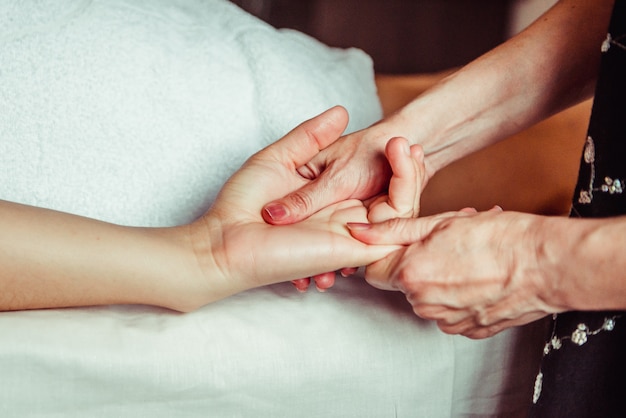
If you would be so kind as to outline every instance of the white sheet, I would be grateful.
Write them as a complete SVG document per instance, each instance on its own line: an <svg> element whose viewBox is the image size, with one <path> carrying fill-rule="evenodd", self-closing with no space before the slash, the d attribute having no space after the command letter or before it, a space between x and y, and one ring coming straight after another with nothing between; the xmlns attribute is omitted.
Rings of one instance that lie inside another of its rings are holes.
<svg viewBox="0 0 626 418"><path fill-rule="evenodd" d="M128 225L172 225L191 220L206 210L222 183L248 156L305 119L337 103L349 108L352 130L364 127L381 117L369 58L360 51L334 51L298 33L274 30L222 0L156 1L17 0L0 4L0 198L62 210ZM442 334L434 325L415 318L401 294L378 291L355 279L340 279L331 292L299 294L288 283L246 292L187 315L138 305L0 313L0 417L52 416L109 417L369 417L522 416L530 395L536 360L537 326L506 332L492 339L478 342Z"/></svg>
<svg viewBox="0 0 626 418"><path fill-rule="evenodd" d="M286 284L244 293L189 314L178 314L159 309L127 306L10 313L0 314L0 371L0 416L153 417L394 417L524 416L523 407L530 398L536 353L525 348L537 340L532 328L510 332L482 341L446 336L429 323L417 319L399 294L378 291L357 280L341 280L332 292L299 294Z"/></svg>

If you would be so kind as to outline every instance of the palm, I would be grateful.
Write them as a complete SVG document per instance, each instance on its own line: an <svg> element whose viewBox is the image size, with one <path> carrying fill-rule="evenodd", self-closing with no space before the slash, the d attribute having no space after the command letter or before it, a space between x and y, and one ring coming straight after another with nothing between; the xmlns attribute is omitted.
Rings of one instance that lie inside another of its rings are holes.
<svg viewBox="0 0 626 418"><path fill-rule="evenodd" d="M319 117L304 123L276 143L256 154L228 181L218 196L214 205L199 222L209 258L202 261L200 265L216 267L225 291L231 293L267 284L310 276L336 270L346 266L368 264L387 255L396 246L375 246L367 245L351 237L346 227L346 222L367 222L367 212L361 201L351 200L334 204L314 214L303 222L286 226L275 226L267 224L262 216L263 205L305 185L309 181L296 171L310 160L339 136L344 126L331 119ZM217 272L209 267L204 273L213 275ZM335 109L331 116L340 115Z"/></svg>
<svg viewBox="0 0 626 418"><path fill-rule="evenodd" d="M367 211L360 201L350 200L333 205L318 212L303 222L286 226L274 226L266 224L259 214L253 219L246 215L239 218L233 214L230 220L231 224L224 229L223 242L223 250L216 258L217 262L228 270L230 277L246 282L251 287L306 277L325 272L337 270L347 265L364 265L371 260L380 258L388 252L384 246L378 247L367 246L351 237L345 226L347 222L365 222Z"/></svg>

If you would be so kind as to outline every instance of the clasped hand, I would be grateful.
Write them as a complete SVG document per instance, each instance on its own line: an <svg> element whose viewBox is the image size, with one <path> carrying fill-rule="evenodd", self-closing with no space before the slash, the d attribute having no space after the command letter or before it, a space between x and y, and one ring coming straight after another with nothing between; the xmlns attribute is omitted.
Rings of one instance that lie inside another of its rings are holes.
<svg viewBox="0 0 626 418"><path fill-rule="evenodd" d="M366 224L350 225L354 237L371 244L402 244L402 248L366 268L366 280L373 286L382 289L403 291L418 316L436 321L443 332L477 338L489 337L507 328L531 322L562 309L546 304L547 288L535 251L536 236L543 219L538 216L513 212L504 212L498 207L481 213L468 209L415 219L395 219L374 225Z"/></svg>
<svg viewBox="0 0 626 418"><path fill-rule="evenodd" d="M386 145L385 154L391 173L387 193L365 201L368 222L349 222L348 226L353 237L368 245L396 245L396 249L366 267L365 278L372 286L382 289L403 291L418 316L436 321L443 332L464 335L473 338L484 338L495 334L509 327L529 323L561 308L547 304L542 295L547 285L535 256L537 244L535 234L544 218L533 215L502 211L498 206L482 214L471 208L418 219L420 195L428 180L422 148L416 145L410 146L404 138L392 138ZM325 195L332 179L345 178L346 174L336 174L331 163L318 156L316 160L321 166L308 165L307 172L314 173L305 186L292 188L289 195L279 201L288 206L295 201L294 196L319 196L317 201L307 203L300 213L292 210L287 218L275 223L287 223L299 218L310 208L331 197ZM358 133L342 138L341 148L370 152L376 147L366 144L346 145L347 142L359 142ZM330 287L335 272L313 276L319 287ZM377 182L388 177L386 169L376 163L373 169ZM293 281L301 292L309 286L309 278ZM365 195L372 190L360 184L357 194ZM343 268L344 276L352 273L355 269ZM364 160L381 161L371 155ZM346 191L339 191L334 197L346 195ZM320 211L308 219L312 220L324 212ZM264 216L269 222L271 217L265 211Z"/></svg>
<svg viewBox="0 0 626 418"><path fill-rule="evenodd" d="M338 138L346 127L348 115L343 108L336 107L302 124L275 143L251 157L240 170L229 179L208 212L191 226L190 234L196 256L209 288L205 293L214 300L251 288L315 275L349 266L365 265L382 258L400 246L396 245L369 245L352 238L346 226L347 222L367 222L367 209L361 201L353 199L333 204L317 212L305 220L291 225L275 226L267 224L262 217L263 205L307 184L310 180L300 174L298 169ZM204 297L202 303L208 302Z"/></svg>

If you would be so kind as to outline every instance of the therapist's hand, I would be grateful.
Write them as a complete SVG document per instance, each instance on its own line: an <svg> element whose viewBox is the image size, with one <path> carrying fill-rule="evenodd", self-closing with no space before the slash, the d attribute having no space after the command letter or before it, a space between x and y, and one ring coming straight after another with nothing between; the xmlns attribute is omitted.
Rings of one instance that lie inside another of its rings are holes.
<svg viewBox="0 0 626 418"><path fill-rule="evenodd" d="M391 176L391 169L385 155L385 147L390 138L399 136L408 137L404 133L405 129L399 128L400 124L394 124L382 122L361 131L346 135L297 170L310 181L298 188L293 189L271 201L265 202L263 217L269 224L282 225L297 222L311 215L326 206L347 199L367 200L385 191Z"/></svg>
<svg viewBox="0 0 626 418"><path fill-rule="evenodd" d="M366 268L366 280L376 288L403 291L418 317L436 320L443 332L477 338L489 337L509 327L525 324L563 309L547 304L546 297L552 288L543 275L537 259L535 238L544 218L538 216L513 212L503 212L499 207L480 214L470 209L415 219L395 219L375 225L364 224L350 225L352 235L366 243L399 244L405 246Z"/></svg>
<svg viewBox="0 0 626 418"><path fill-rule="evenodd" d="M370 222L380 222L394 218L416 217L419 213L421 192L425 179L424 156L421 146L417 145L410 146L406 138L396 137L388 141L385 150L385 155L393 174L390 181L387 193L379 196L367 203L368 211L367 217ZM313 276L318 291L324 291L334 285L335 271ZM306 278L293 281L295 288L302 292L306 291L309 286L311 279ZM347 276L355 272L358 268L342 268L341 275Z"/></svg>

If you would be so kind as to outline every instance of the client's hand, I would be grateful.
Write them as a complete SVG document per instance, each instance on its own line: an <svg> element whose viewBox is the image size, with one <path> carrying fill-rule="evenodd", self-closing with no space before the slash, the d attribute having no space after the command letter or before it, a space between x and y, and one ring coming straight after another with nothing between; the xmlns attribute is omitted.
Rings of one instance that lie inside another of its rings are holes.
<svg viewBox="0 0 626 418"><path fill-rule="evenodd" d="M393 173L389 184L388 193L372 199L366 205L368 209L368 220L372 222L380 222L394 218L404 218L417 217L419 213L421 191L425 183L425 176L424 157L422 148L418 145L409 146L408 142L405 138L395 137L388 142L385 149L385 155ZM323 291L334 285L335 271L313 276L317 289ZM301 292L306 291L310 283L309 277L292 281L296 288ZM341 268L341 275L347 276L355 272L357 268Z"/></svg>
<svg viewBox="0 0 626 418"><path fill-rule="evenodd" d="M298 127L276 143L254 155L225 185L212 208L198 220L188 225L166 228L127 227L41 208L0 201L0 290L0 310L10 310L112 304L149 304L185 311L193 310L210 302L250 288L336 270L346 265L365 265L382 258L399 247L394 245L368 245L351 237L346 227L346 222L367 222L367 210L360 201L350 200L330 206L301 223L288 226L272 226L265 223L261 214L263 205L308 182L296 171L340 136L347 123L347 114L343 108L334 108Z"/></svg>
<svg viewBox="0 0 626 418"><path fill-rule="evenodd" d="M278 226L268 225L262 218L262 209L264 204L306 184L308 180L299 174L299 169L340 136L347 123L347 113L341 108L333 108L318 117L303 123L279 141L253 156L225 185L212 208L198 221L192 225L196 253L210 287L206 297L216 299L250 288L337 270L347 265L352 266L366 265L385 256L398 246L367 245L351 237L346 227L347 222L367 222L367 209L359 200L348 200L330 206L314 214L304 221L292 225ZM413 183L398 184L411 198L397 200L403 204L415 202ZM405 151L397 151L404 174L409 154L407 145Z"/></svg>
<svg viewBox="0 0 626 418"><path fill-rule="evenodd" d="M290 224L304 219L327 205L350 198L364 200L369 199L379 194L387 187L391 173L384 154L385 145L389 138L396 135L392 132L384 129L383 125L378 125L345 136L298 169L309 181L296 188L287 191L284 195L267 202L264 208L264 218L268 223L278 225Z"/></svg>

